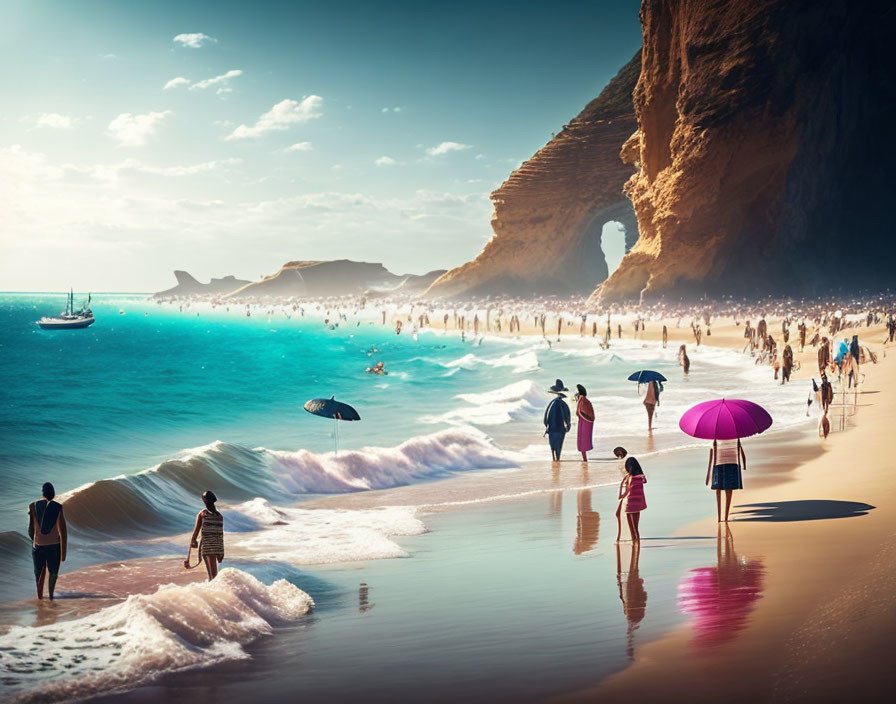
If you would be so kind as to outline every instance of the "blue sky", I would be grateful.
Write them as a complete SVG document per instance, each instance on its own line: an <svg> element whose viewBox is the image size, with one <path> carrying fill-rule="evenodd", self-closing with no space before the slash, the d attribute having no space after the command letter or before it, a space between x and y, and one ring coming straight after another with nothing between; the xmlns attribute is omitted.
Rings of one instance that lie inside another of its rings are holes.
<svg viewBox="0 0 896 704"><path fill-rule="evenodd" d="M255 280L291 259L349 258L379 261L400 274L454 266L474 257L491 235L489 193L595 95L640 46L639 2L462 3L410 2L151 2L0 0L0 91L0 290L157 290L170 285L172 268L185 268L201 279L228 274Z"/></svg>

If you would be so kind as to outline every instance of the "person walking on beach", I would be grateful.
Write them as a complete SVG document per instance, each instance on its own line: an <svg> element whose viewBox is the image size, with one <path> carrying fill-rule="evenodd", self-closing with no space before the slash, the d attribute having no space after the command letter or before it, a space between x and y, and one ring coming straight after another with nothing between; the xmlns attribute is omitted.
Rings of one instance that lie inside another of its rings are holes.
<svg viewBox="0 0 896 704"><path fill-rule="evenodd" d="M786 344L783 351L782 384L789 382L794 364L793 352L790 345Z"/></svg>
<svg viewBox="0 0 896 704"><path fill-rule="evenodd" d="M198 513L194 529L190 541L190 548L198 548L201 561L205 563L209 581L213 580L218 574L218 564L223 562L224 558L223 527L223 517L215 507L217 498L213 492L209 490L202 494L201 498L206 507ZM201 540L197 545L197 537L201 534ZM189 567L187 559L184 566Z"/></svg>
<svg viewBox="0 0 896 704"><path fill-rule="evenodd" d="M709 463L705 483L716 492L717 502L717 516L718 522L728 522L731 501L733 490L743 490L742 471L746 470L747 463L744 451L739 439L731 440L714 441L709 456ZM723 490L726 495L726 503L723 521L721 511L721 494Z"/></svg>
<svg viewBox="0 0 896 704"><path fill-rule="evenodd" d="M626 474L623 478L619 488L619 495L620 503L625 500L625 511L633 544L640 544L640 538L639 528L640 512L647 508L644 486L647 481L639 462L633 457L628 457L624 465Z"/></svg>
<svg viewBox="0 0 896 704"><path fill-rule="evenodd" d="M44 585L47 584L49 599L53 600L61 562L66 561L67 545L67 529L62 504L54 500L55 490L52 483L48 482L42 485L42 498L30 504L28 508L29 518L28 533L32 541L32 556L38 599L43 599Z"/></svg>
<svg viewBox="0 0 896 704"><path fill-rule="evenodd" d="M559 461L565 435L571 429L570 409L563 399L565 398L564 392L568 390L560 379L556 379L555 383L548 391L556 396L547 406L544 416L545 433L548 437L553 461Z"/></svg>
<svg viewBox="0 0 896 704"><path fill-rule="evenodd" d="M657 380L648 381L645 397L643 403L646 409L648 418L648 430L652 433L652 421L656 407L659 403L659 399L662 388Z"/></svg>
<svg viewBox="0 0 896 704"><path fill-rule="evenodd" d="M825 335L822 339L817 353L818 359L819 373L824 373L830 363L830 351L828 338Z"/></svg>
<svg viewBox="0 0 896 704"><path fill-rule="evenodd" d="M822 371L821 376L820 399L823 412L826 414L833 400L833 389L832 385L828 379L826 373Z"/></svg>
<svg viewBox="0 0 896 704"><path fill-rule="evenodd" d="M679 365L683 367L683 371L686 376L689 372L690 362L686 350L686 345L682 344L680 347L678 357Z"/></svg>
<svg viewBox="0 0 896 704"><path fill-rule="evenodd" d="M668 339L668 335L667 326L663 324L662 333L662 348L666 350Z"/></svg>
<svg viewBox="0 0 896 704"><path fill-rule="evenodd" d="M613 449L614 456L619 460L618 467L620 473L623 477L626 475L625 464L625 459L627 455L627 451L624 447L618 446ZM617 530L616 543L619 543L621 539L621 515L623 507L623 499L619 496L619 503L615 515L617 519Z"/></svg>
<svg viewBox="0 0 896 704"><path fill-rule="evenodd" d="M593 428L595 417L593 406L587 396L587 392L584 386L577 384L577 393L575 397L577 402L576 411L576 415L578 420L577 441L577 450L581 452L583 461L587 462L587 451L593 450Z"/></svg>

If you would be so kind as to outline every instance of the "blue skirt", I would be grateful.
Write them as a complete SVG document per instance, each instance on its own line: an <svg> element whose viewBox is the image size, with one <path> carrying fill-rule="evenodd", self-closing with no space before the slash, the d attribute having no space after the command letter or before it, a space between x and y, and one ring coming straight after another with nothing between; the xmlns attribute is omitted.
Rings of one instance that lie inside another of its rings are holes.
<svg viewBox="0 0 896 704"><path fill-rule="evenodd" d="M725 464L713 466L711 488L713 490L738 490L743 489L741 469L737 463Z"/></svg>

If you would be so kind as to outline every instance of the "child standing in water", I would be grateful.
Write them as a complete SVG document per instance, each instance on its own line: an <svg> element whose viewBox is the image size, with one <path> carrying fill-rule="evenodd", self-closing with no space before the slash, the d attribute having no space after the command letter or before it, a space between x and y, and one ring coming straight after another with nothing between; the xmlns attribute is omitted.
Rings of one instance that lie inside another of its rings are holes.
<svg viewBox="0 0 896 704"><path fill-rule="evenodd" d="M620 507L625 499L625 510L633 544L640 544L640 538L639 528L640 512L647 508L644 486L647 481L639 462L633 457L628 457L624 463L626 474L621 483L619 491Z"/></svg>
<svg viewBox="0 0 896 704"><path fill-rule="evenodd" d="M199 548L200 559L206 564L209 582L217 576L219 563L223 562L224 556L223 531L223 515L214 507L218 497L210 490L202 493L202 499L205 504L206 508L199 512L191 539L190 548ZM201 541L197 546L197 536L201 533ZM185 566L190 567L186 561Z"/></svg>

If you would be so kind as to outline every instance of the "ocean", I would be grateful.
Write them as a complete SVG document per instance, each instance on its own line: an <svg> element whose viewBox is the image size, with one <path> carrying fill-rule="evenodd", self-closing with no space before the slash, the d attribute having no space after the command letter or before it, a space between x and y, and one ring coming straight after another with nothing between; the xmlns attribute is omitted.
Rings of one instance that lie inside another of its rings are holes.
<svg viewBox="0 0 896 704"><path fill-rule="evenodd" d="M596 411L596 458L608 459L615 444L638 448L642 458L700 445L677 430L677 419L687 407L706 398L746 396L770 409L777 429L805 422L806 389L771 385L769 368L751 365L737 352L689 345L691 374L683 377L675 348L638 340L613 340L608 351L570 327L559 342L532 337L466 337L436 329L395 333L373 305L362 311L307 305L299 309L232 306L158 304L144 295L98 294L91 303L98 322L84 331L41 331L34 321L64 308L63 295L1 294L0 299L0 581L0 674L12 693L34 692L51 684L63 697L130 688L168 670L198 668L245 656L242 646L304 617L314 598L326 613L328 585L345 583L345 572L374 560L409 557L445 543L445 537L429 536L433 513L458 505L457 520L479 503L516 497L529 500L567 485L541 470L548 455L540 419L554 379L586 386ZM91 617L71 612L69 626L28 620L20 604L32 593L25 510L50 480L63 500L70 531L70 553L59 586L73 585L91 604ZM217 493L226 522L229 567L212 585L182 585L121 601L133 581L166 582L151 572L157 565L178 566L205 489ZM27 665L37 655L14 644L35 639L37 628L69 632L72 622L98 645L84 664L64 673ZM646 414L630 373L648 367L668 377L651 438L646 439ZM356 407L362 421L336 423L304 412L307 399L332 397ZM154 633L152 653L126 665L129 630L114 631L136 618ZM610 502L619 476L614 462L593 469L588 488ZM202 613L205 635L191 639L182 626ZM391 588L402 584L401 568L378 568ZM364 369L383 360L388 376L369 375ZM566 459L577 459L574 431L565 449ZM176 664L186 641L190 645L185 663Z"/></svg>

